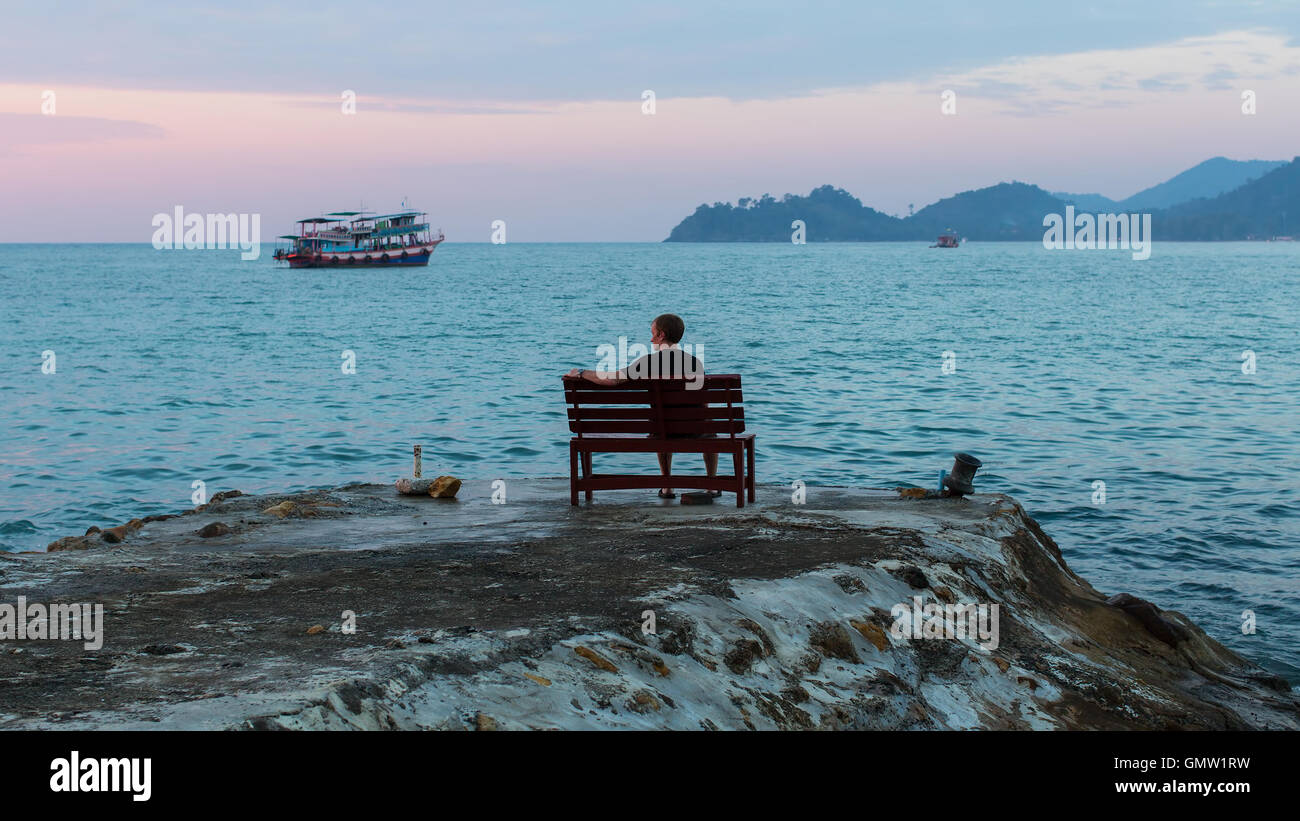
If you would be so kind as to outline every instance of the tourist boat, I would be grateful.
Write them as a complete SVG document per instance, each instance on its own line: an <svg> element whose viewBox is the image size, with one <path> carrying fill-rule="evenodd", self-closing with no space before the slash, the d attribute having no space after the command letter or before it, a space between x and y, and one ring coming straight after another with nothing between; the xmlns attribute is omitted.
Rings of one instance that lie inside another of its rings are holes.
<svg viewBox="0 0 1300 821"><path fill-rule="evenodd" d="M930 246L932 248L957 248L960 244L960 239L956 233L950 229L945 233L940 235L937 239L935 244Z"/></svg>
<svg viewBox="0 0 1300 821"><path fill-rule="evenodd" d="M273 258L294 268L345 267L374 267L427 265L434 248L446 238L440 229L435 236L430 230L426 212L406 211L378 216L359 211L344 211L298 220L298 234L280 236L289 246L276 249Z"/></svg>

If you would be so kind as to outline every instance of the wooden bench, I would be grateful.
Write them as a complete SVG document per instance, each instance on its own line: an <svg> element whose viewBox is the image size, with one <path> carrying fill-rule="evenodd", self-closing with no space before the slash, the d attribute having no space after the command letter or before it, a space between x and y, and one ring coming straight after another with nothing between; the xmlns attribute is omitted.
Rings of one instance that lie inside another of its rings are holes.
<svg viewBox="0 0 1300 821"><path fill-rule="evenodd" d="M755 435L745 432L740 375L734 374L704 375L704 383L695 390L688 390L686 379L635 379L616 386L605 386L575 377L563 377L570 432L571 504L577 505L580 490L590 502L594 490L672 487L735 492L737 507L743 507L746 495L754 502ZM627 453L712 453L733 455L734 474L711 477L700 475L673 475L594 474L591 455L596 452ZM676 438L685 435L696 436L713 433L712 438Z"/></svg>

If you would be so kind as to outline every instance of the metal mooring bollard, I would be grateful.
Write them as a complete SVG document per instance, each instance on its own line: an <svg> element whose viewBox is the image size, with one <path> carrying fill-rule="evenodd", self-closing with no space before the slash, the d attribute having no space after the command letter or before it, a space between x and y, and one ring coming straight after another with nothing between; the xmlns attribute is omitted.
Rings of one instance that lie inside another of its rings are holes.
<svg viewBox="0 0 1300 821"><path fill-rule="evenodd" d="M982 465L982 461L972 455L964 453L956 453L953 468L950 474L943 479L943 483L949 490L952 495L961 496L973 494L975 490L972 483L975 473Z"/></svg>
<svg viewBox="0 0 1300 821"><path fill-rule="evenodd" d="M422 472L422 446L418 444L413 446L414 465L413 470L413 478L421 478Z"/></svg>

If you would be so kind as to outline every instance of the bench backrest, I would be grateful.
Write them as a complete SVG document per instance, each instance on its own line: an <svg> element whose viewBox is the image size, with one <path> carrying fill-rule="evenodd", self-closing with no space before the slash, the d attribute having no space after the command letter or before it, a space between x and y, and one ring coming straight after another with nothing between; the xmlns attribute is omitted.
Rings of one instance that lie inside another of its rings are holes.
<svg viewBox="0 0 1300 821"><path fill-rule="evenodd" d="M603 386L575 377L563 377L570 431L579 437L589 434L615 434L656 436L712 434L733 437L745 431L740 374L713 374L703 376L704 384L693 390L689 389L690 382L680 379L633 379L616 386Z"/></svg>

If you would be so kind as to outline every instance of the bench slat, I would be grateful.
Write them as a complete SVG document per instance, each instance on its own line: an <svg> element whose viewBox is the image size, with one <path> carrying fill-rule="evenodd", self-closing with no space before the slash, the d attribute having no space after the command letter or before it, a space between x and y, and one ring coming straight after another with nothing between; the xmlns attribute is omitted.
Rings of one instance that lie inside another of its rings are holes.
<svg viewBox="0 0 1300 821"><path fill-rule="evenodd" d="M710 438L664 439L622 434L594 434L580 438L570 438L571 448L579 452L602 452L645 453L663 451L690 453L733 453L743 448L747 442L754 440L755 434L748 432L738 434L734 437L722 436Z"/></svg>
<svg viewBox="0 0 1300 821"><path fill-rule="evenodd" d="M600 389L596 390L576 389L566 389L565 394L566 402L570 404L592 405L647 404L651 403L653 394L648 390L626 390L624 385L618 389ZM744 400L741 389L724 388L660 392L661 400L665 405L687 405L740 403Z"/></svg>
<svg viewBox="0 0 1300 821"><path fill-rule="evenodd" d="M709 420L744 419L744 409L740 406L711 406L707 407L677 408L662 408L663 418L667 420ZM629 419L652 420L656 417L652 407L638 408L626 408L580 407L568 409L568 419L573 420L604 419Z"/></svg>
<svg viewBox="0 0 1300 821"><path fill-rule="evenodd" d="M736 490L736 479L731 476L708 477L697 475L671 475L665 478L662 474L650 475L618 474L595 474L582 480L583 489L617 489L658 488L668 485L677 488L688 488L704 490L720 490L727 492Z"/></svg>
<svg viewBox="0 0 1300 821"><path fill-rule="evenodd" d="M590 434L622 433L631 434L656 435L660 432L658 423L649 421L601 421L575 421L570 423L570 430L575 433ZM744 432L744 421L723 421L680 421L667 424L665 432L669 434L701 434L705 433L726 434Z"/></svg>
<svg viewBox="0 0 1300 821"><path fill-rule="evenodd" d="M705 374L704 379L704 387L738 387L741 383L741 374ZM595 389L611 389L577 377L562 376L562 380L565 386L570 387L578 384L589 386ZM657 381L662 385L667 386L675 385L680 386L691 380L679 379L662 379Z"/></svg>

